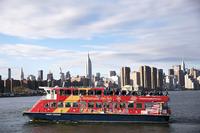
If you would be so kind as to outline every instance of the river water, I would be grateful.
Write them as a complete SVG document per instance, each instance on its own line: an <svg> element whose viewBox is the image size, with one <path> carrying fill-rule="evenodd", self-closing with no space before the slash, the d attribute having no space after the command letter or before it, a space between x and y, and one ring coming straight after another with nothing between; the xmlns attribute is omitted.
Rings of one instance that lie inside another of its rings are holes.
<svg viewBox="0 0 200 133"><path fill-rule="evenodd" d="M4 98L0 98L0 133L56 133L62 132L71 133L101 133L105 132L116 133L144 133L142 132L154 133L200 133L200 91L175 91L173 92L169 92L170 98L170 106L172 110L172 115L170 119L171 122L168 124L127 124L101 123L97 124L87 123L71 123L59 124L53 123L55 124L49 123L30 123L27 117L22 116L22 112L33 105L41 97L26 97Z"/></svg>

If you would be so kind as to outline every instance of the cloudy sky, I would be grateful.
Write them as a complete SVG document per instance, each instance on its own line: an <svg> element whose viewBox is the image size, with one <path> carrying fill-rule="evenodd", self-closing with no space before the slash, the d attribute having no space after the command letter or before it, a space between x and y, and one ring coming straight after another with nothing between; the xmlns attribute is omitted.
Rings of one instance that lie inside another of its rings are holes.
<svg viewBox="0 0 200 133"><path fill-rule="evenodd" d="M72 75L80 74L81 75L85 74L85 65L88 51L90 53L93 66L93 73L100 72L103 74L107 74L109 70L115 70L119 72L121 66L130 66L132 70L138 70L140 65L148 65L163 68L166 70L174 64L180 64L183 58L187 64L187 67L193 67L200 68L200 0L108 0L32 0L0 0L0 74L4 79L7 78L7 67L12 68L12 77L19 79L20 75L20 68L23 67L25 75L32 74L37 75L38 69L43 69L45 73L52 71L57 79L59 75L59 67L62 67L64 72L71 71Z"/></svg>

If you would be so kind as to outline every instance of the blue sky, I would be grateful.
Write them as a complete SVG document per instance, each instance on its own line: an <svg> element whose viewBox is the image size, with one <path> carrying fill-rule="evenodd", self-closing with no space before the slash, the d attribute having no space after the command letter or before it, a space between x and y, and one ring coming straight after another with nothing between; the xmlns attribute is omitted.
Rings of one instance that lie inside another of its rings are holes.
<svg viewBox="0 0 200 133"><path fill-rule="evenodd" d="M200 68L200 2L197 0L144 0L140 1L136 0L86 0L82 1L78 0L61 0L57 1L51 0L44 1L38 0L0 0L0 7L1 10L0 15L0 74L4 79L7 78L7 67L12 68L12 78L20 79L20 68L23 67L25 75L32 74L37 75L38 70L43 69L46 75L49 71L54 72L55 78L59 78L59 67L62 67L64 72L69 71L74 75L78 74L85 75L85 65L88 51L90 53L93 65L93 73L100 72L103 74L108 74L109 70L116 70L119 74L120 66L130 66L132 70L138 70L140 65L148 65L163 68L166 70L175 64L180 64L183 58L186 62L188 67Z"/></svg>

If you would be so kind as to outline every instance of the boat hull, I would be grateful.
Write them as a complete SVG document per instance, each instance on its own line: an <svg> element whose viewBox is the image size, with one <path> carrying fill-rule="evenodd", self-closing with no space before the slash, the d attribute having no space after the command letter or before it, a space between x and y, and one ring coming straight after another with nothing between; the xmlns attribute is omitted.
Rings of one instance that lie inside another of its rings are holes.
<svg viewBox="0 0 200 133"><path fill-rule="evenodd" d="M137 123L168 123L169 121L169 116L167 115L133 115L115 114L83 114L65 113L38 113L24 112L23 115L28 116L31 120L36 121L47 121L66 122L118 122Z"/></svg>

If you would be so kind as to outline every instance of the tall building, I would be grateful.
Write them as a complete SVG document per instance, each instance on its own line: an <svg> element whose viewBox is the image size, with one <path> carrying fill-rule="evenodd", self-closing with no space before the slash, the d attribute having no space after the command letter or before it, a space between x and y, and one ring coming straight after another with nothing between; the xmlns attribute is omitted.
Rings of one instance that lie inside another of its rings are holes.
<svg viewBox="0 0 200 133"><path fill-rule="evenodd" d="M11 68L8 68L8 79L11 80Z"/></svg>
<svg viewBox="0 0 200 133"><path fill-rule="evenodd" d="M49 81L53 81L53 73L49 72L49 74L47 74L47 80Z"/></svg>
<svg viewBox="0 0 200 133"><path fill-rule="evenodd" d="M121 87L124 87L126 85L130 85L130 67L122 67L121 70Z"/></svg>
<svg viewBox="0 0 200 133"><path fill-rule="evenodd" d="M110 71L110 75L108 76L113 77L111 76L116 76L116 71Z"/></svg>
<svg viewBox="0 0 200 133"><path fill-rule="evenodd" d="M144 66L140 66L139 70L140 74L140 85L143 89L144 87Z"/></svg>
<svg viewBox="0 0 200 133"><path fill-rule="evenodd" d="M144 88L147 89L151 89L151 68L148 66L144 66Z"/></svg>
<svg viewBox="0 0 200 133"><path fill-rule="evenodd" d="M139 89L140 85L140 73L136 71L133 71L132 75L133 85L135 91L137 91Z"/></svg>
<svg viewBox="0 0 200 133"><path fill-rule="evenodd" d="M157 72L157 88L161 90L163 89L163 79L164 81L163 69L158 69Z"/></svg>
<svg viewBox="0 0 200 133"><path fill-rule="evenodd" d="M70 80L71 78L71 76L70 71L67 71L66 74L66 80Z"/></svg>
<svg viewBox="0 0 200 133"><path fill-rule="evenodd" d="M23 68L21 68L21 80L24 80L24 75Z"/></svg>
<svg viewBox="0 0 200 133"><path fill-rule="evenodd" d="M39 70L38 73L38 81L43 81L43 70Z"/></svg>
<svg viewBox="0 0 200 133"><path fill-rule="evenodd" d="M174 75L174 69L169 69L168 71L168 75Z"/></svg>
<svg viewBox="0 0 200 133"><path fill-rule="evenodd" d="M158 72L157 68L153 67L151 67L151 89L156 89L157 87L157 72Z"/></svg>
<svg viewBox="0 0 200 133"><path fill-rule="evenodd" d="M174 71L174 75L176 75L178 80L178 84L182 87L184 87L184 83L185 85L184 81L185 77L184 79L184 73L181 69L181 65L175 65L177 66L173 66Z"/></svg>
<svg viewBox="0 0 200 133"><path fill-rule="evenodd" d="M92 63L88 52L88 57L86 67L86 76L89 80L89 86L92 86Z"/></svg>
<svg viewBox="0 0 200 133"><path fill-rule="evenodd" d="M185 64L184 60L182 60L181 69L185 74L186 71Z"/></svg>

